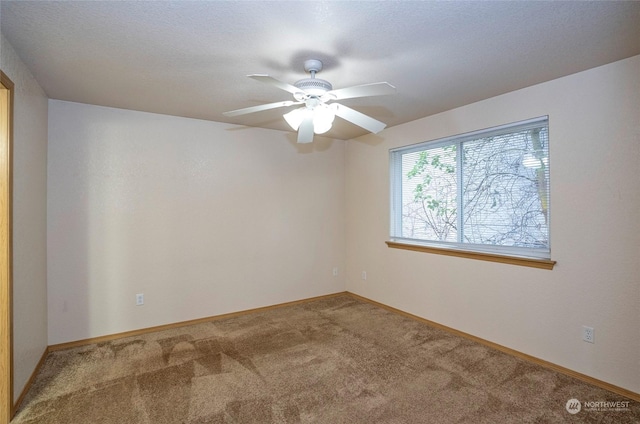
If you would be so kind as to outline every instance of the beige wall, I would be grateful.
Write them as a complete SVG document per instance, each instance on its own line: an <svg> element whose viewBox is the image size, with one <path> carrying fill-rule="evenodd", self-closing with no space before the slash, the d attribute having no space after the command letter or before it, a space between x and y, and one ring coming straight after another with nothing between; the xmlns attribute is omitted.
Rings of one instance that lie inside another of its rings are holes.
<svg viewBox="0 0 640 424"><path fill-rule="evenodd" d="M347 290L434 321L640 393L640 231L640 171L640 55L632 58L466 106L389 129L378 135L366 136L346 143ZM384 243L389 233L389 212L388 149L535 117L549 114L551 183L551 252L558 265L550 271L429 254L389 249ZM582 325L595 327L595 344L581 341ZM363 269L368 273L366 282L360 278Z"/></svg>
<svg viewBox="0 0 640 424"><path fill-rule="evenodd" d="M296 145L294 133L242 127L212 122L50 100L49 108L48 240L49 344L54 344L281 303L344 290L344 142L319 138L311 145ZM145 306L135 306L135 294L145 293ZM339 267L339 276L333 277L332 268Z"/></svg>
<svg viewBox="0 0 640 424"><path fill-rule="evenodd" d="M14 100L13 203L13 342L14 364L14 398L20 395L47 346L47 298L46 275L46 185L47 163L47 97L3 35L0 39L0 67L15 85Z"/></svg>

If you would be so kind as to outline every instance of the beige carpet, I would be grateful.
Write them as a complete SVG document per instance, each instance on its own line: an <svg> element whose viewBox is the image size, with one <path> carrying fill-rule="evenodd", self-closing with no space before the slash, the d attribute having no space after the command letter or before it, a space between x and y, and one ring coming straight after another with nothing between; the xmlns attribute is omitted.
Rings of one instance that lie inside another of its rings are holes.
<svg viewBox="0 0 640 424"><path fill-rule="evenodd" d="M43 423L51 424L208 423L560 423L566 422L640 423L640 403L592 386L359 300L344 295L241 316L51 353L12 424ZM582 411L571 415L564 406L573 398L581 401ZM592 402L622 402L597 411Z"/></svg>

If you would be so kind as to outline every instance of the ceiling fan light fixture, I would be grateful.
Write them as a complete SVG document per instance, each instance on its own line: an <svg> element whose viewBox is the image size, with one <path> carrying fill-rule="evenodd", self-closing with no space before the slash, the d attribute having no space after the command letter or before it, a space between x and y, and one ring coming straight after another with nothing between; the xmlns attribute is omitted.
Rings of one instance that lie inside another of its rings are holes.
<svg viewBox="0 0 640 424"><path fill-rule="evenodd" d="M335 111L327 105L322 104L313 108L303 107L295 109L283 115L285 120L294 131L298 130L302 122L308 114L313 114L314 134L321 134L325 133L331 129L335 116Z"/></svg>
<svg viewBox="0 0 640 424"><path fill-rule="evenodd" d="M325 133L331 129L333 122L335 118L335 113L329 106L325 104L321 104L313 110L314 116L313 123L314 121L314 134L321 134Z"/></svg>
<svg viewBox="0 0 640 424"><path fill-rule="evenodd" d="M294 131L297 131L301 124L305 116L305 111L310 110L305 107L301 107L293 110L283 115L285 120Z"/></svg>

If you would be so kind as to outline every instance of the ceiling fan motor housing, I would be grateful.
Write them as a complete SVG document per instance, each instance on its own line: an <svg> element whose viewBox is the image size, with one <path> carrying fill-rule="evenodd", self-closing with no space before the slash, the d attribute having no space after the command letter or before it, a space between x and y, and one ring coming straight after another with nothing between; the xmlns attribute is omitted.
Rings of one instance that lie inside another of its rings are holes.
<svg viewBox="0 0 640 424"><path fill-rule="evenodd" d="M327 81L322 79L316 78L306 78L298 81L293 85L300 89L309 94L314 95L321 95L333 89L332 85Z"/></svg>

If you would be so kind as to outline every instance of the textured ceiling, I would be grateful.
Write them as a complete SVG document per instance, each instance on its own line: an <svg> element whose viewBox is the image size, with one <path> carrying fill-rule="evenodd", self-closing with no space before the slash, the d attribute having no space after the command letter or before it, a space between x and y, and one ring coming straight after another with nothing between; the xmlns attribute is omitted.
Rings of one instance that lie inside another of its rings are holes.
<svg viewBox="0 0 640 424"><path fill-rule="evenodd" d="M640 54L640 2L429 1L420 2L308 1L269 2L229 1L1 1L0 29L50 98L261 127L289 130L281 115L288 109L280 109L232 118L221 115L224 111L292 98L289 93L245 77L260 72L290 83L305 77L303 62L309 58L322 59L326 68L317 76L330 81L335 88L386 80L397 87L396 95L345 100L345 104L392 126L500 94L635 55ZM327 135L348 140L365 133L362 129L340 120Z"/></svg>

